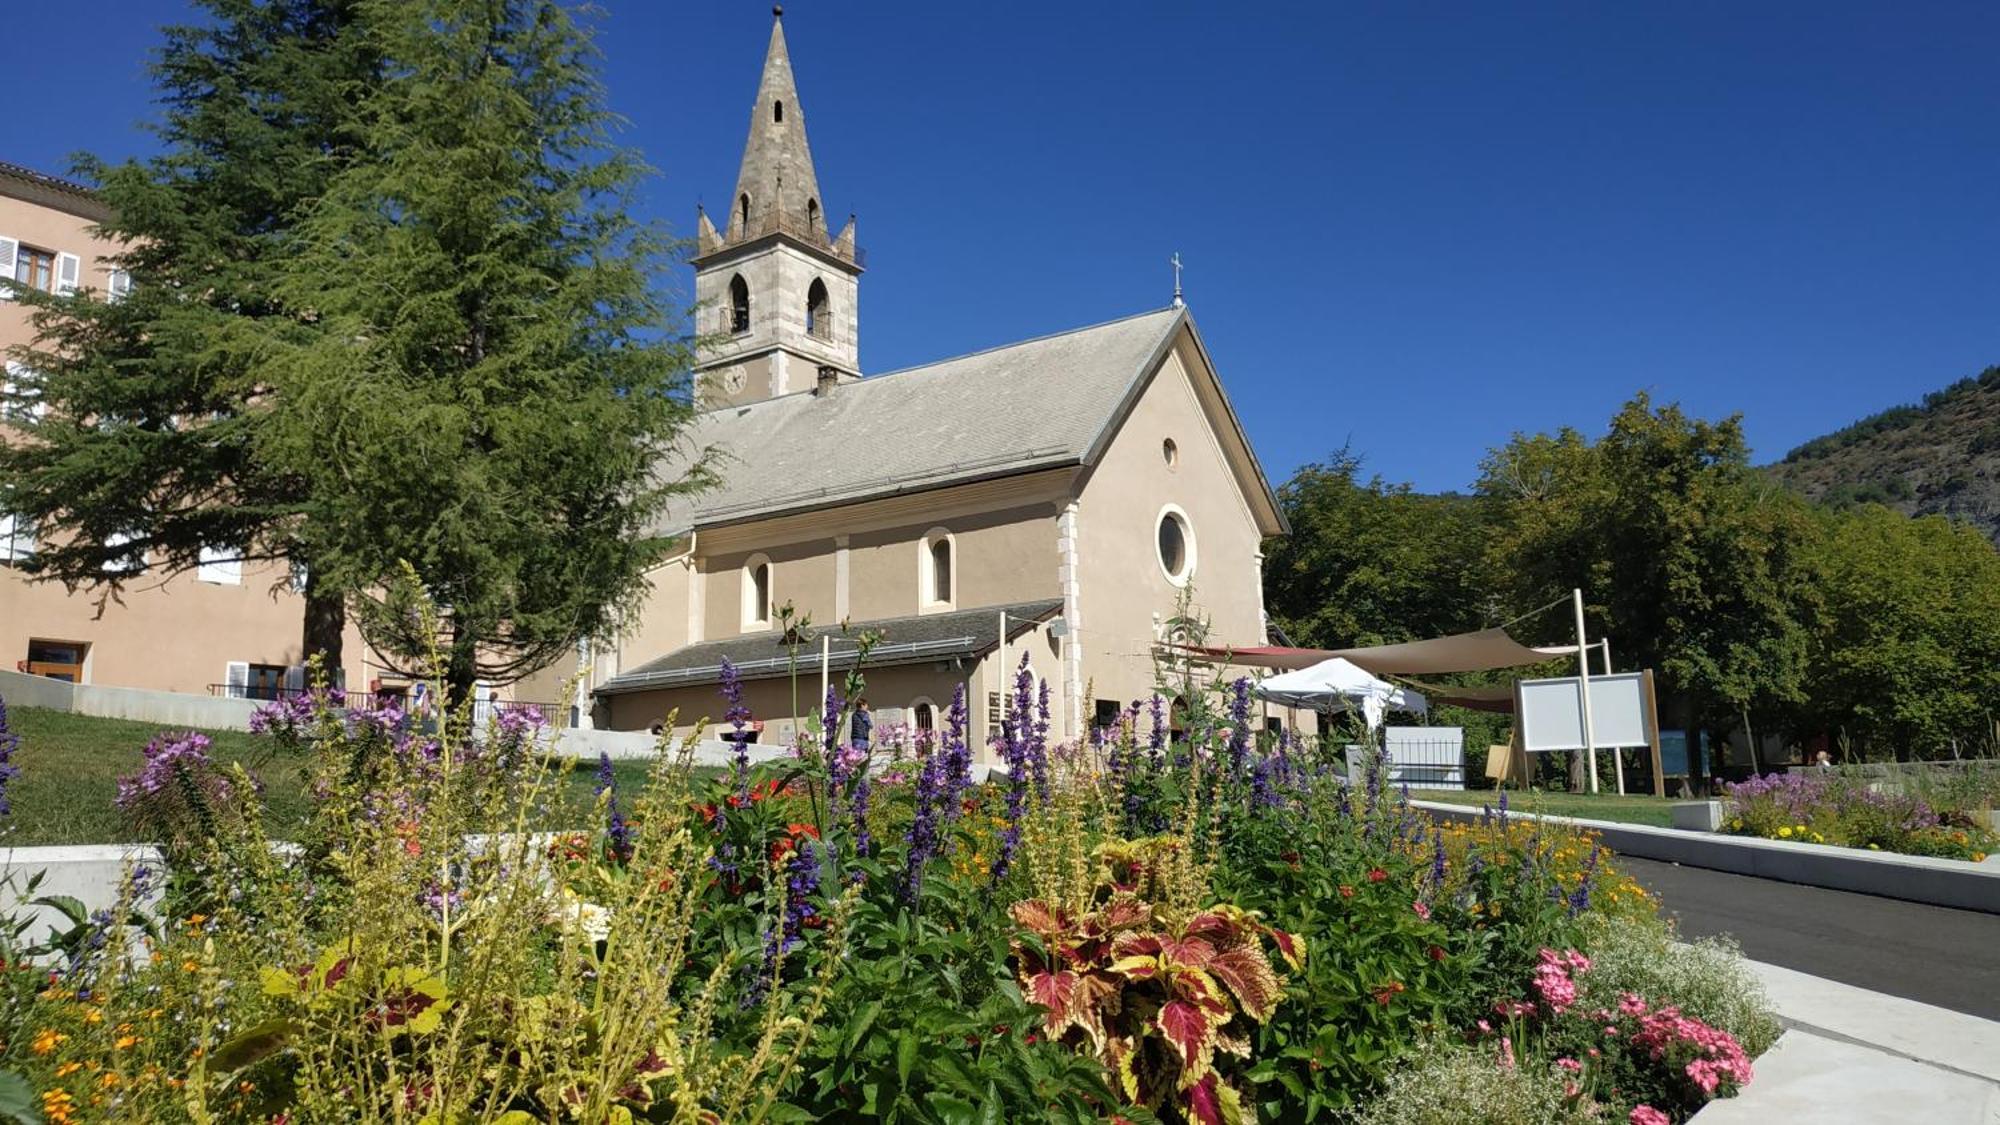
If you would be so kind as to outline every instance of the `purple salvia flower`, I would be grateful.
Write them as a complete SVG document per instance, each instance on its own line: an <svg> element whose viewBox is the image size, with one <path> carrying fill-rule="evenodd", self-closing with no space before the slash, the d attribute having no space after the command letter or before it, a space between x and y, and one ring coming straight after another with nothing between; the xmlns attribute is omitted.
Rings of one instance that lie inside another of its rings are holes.
<svg viewBox="0 0 2000 1125"><path fill-rule="evenodd" d="M1169 732L1165 712L1165 699L1156 693L1151 697L1150 704L1151 730L1149 736L1148 751L1156 765L1165 748Z"/></svg>
<svg viewBox="0 0 2000 1125"><path fill-rule="evenodd" d="M726 656L722 661L720 671L721 682L720 691L728 705L723 718L731 727L724 739L733 746L732 761L732 784L739 798L747 800L750 783L748 750L749 738L747 727L752 712L743 704L743 690L739 672Z"/></svg>
<svg viewBox="0 0 2000 1125"><path fill-rule="evenodd" d="M1592 885L1601 854L1601 845L1594 845L1591 853L1583 868L1577 888L1568 898L1568 913L1573 917L1588 910L1590 905Z"/></svg>
<svg viewBox="0 0 2000 1125"><path fill-rule="evenodd" d="M862 773L853 783L850 803L856 854L865 857L872 852L872 839L870 835L868 821L871 792L871 783L867 773ZM860 878L857 870L856 879Z"/></svg>
<svg viewBox="0 0 2000 1125"><path fill-rule="evenodd" d="M1250 742L1250 680L1246 677L1239 677L1231 686L1230 724L1230 736L1227 747L1232 777L1242 777Z"/></svg>
<svg viewBox="0 0 2000 1125"><path fill-rule="evenodd" d="M4 698L0 698L0 816L11 815L11 806L6 789L20 772L19 767L13 764L13 756L20 746L20 737L11 731Z"/></svg>
<svg viewBox="0 0 2000 1125"><path fill-rule="evenodd" d="M620 863L630 862L633 852L633 831L623 816L616 790L615 774L608 752L601 752L597 775L596 795L607 798L607 845L611 858Z"/></svg>

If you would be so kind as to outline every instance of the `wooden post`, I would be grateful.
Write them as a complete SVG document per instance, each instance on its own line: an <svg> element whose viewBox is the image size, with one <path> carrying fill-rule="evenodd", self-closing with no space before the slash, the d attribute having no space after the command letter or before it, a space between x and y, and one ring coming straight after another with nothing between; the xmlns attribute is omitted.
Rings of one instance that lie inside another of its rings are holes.
<svg viewBox="0 0 2000 1125"><path fill-rule="evenodd" d="M1659 732L1659 723L1653 673L1651 669L1644 669L1642 673L1643 696L1646 710L1645 717L1651 757L1655 796L1663 799L1666 795ZM1690 758L1698 751L1691 743L1688 750Z"/></svg>

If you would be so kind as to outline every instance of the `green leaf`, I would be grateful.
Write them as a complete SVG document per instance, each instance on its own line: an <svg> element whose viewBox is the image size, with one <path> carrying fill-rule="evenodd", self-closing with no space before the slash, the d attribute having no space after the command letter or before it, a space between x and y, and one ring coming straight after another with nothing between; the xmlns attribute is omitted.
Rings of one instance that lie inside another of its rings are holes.
<svg viewBox="0 0 2000 1125"><path fill-rule="evenodd" d="M262 1022L232 1037L219 1046L209 1060L210 1069L227 1074L240 1070L284 1049L290 1040L297 1032L297 1027L291 1020L274 1018Z"/></svg>
<svg viewBox="0 0 2000 1125"><path fill-rule="evenodd" d="M881 1001L872 1001L863 1008L849 1028L842 1054L851 1055L881 1012L882 1006Z"/></svg>
<svg viewBox="0 0 2000 1125"><path fill-rule="evenodd" d="M906 1028L900 1033L897 1045L896 1064L899 1083L907 1088L910 1074L917 1059L918 1051L918 1041L912 1030Z"/></svg>
<svg viewBox="0 0 2000 1125"><path fill-rule="evenodd" d="M33 1091L28 1082L18 1073L11 1071L0 1071L0 1115L20 1125L41 1125L42 1119L36 1108Z"/></svg>

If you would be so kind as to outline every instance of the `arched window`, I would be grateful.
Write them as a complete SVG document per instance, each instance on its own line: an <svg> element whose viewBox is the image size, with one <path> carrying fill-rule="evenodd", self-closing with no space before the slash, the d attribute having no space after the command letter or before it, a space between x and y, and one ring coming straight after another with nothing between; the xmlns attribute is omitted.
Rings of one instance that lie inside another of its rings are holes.
<svg viewBox="0 0 2000 1125"><path fill-rule="evenodd" d="M729 285L730 303L730 332L735 333L744 333L750 330L750 296L748 284L739 273L733 277Z"/></svg>
<svg viewBox="0 0 2000 1125"><path fill-rule="evenodd" d="M784 118L784 106L782 100L774 100L773 107L773 118L774 122L782 123Z"/></svg>
<svg viewBox="0 0 2000 1125"><path fill-rule="evenodd" d="M806 328L809 334L822 339L831 339L831 317L828 291L822 280L816 278L809 288L807 296L806 315Z"/></svg>
<svg viewBox="0 0 2000 1125"><path fill-rule="evenodd" d="M773 567L768 557L758 553L745 562L742 580L742 628L747 631L769 627L772 620L773 588Z"/></svg>
<svg viewBox="0 0 2000 1125"><path fill-rule="evenodd" d="M952 607L956 601L955 542L950 532L942 527L935 527L926 532L920 545L919 570L919 610L932 610Z"/></svg>
<svg viewBox="0 0 2000 1125"><path fill-rule="evenodd" d="M740 195L738 203L739 219L744 228L748 226L750 215L751 200L749 194L745 193Z"/></svg>
<svg viewBox="0 0 2000 1125"><path fill-rule="evenodd" d="M817 233L820 228L820 209L816 199L808 199L806 209L807 226L809 231Z"/></svg>
<svg viewBox="0 0 2000 1125"><path fill-rule="evenodd" d="M937 709L933 702L926 697L920 697L911 705L912 725L915 731L926 734L934 732L937 726Z"/></svg>

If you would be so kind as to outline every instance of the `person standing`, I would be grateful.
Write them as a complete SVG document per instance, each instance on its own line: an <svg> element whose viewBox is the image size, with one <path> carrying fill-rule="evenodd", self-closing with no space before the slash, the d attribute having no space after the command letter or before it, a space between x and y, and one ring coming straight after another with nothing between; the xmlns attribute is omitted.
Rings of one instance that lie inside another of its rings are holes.
<svg viewBox="0 0 2000 1125"><path fill-rule="evenodd" d="M850 728L850 742L853 748L865 752L869 751L872 739L872 715L867 698L863 696L857 698Z"/></svg>

